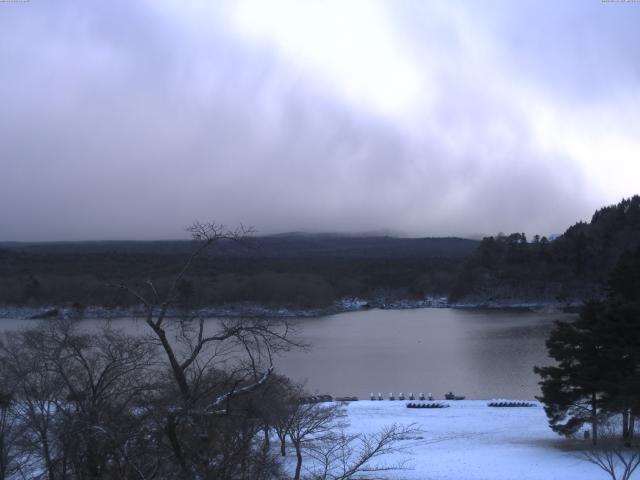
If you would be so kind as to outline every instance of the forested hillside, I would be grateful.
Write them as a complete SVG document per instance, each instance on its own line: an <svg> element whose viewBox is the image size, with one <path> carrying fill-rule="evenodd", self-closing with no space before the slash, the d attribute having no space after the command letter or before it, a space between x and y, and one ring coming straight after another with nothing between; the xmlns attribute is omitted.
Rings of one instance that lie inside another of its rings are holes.
<svg viewBox="0 0 640 480"><path fill-rule="evenodd" d="M484 238L476 250L463 265L451 297L453 301L489 302L548 301L555 302L575 302L604 295L609 272L625 251L632 251L640 246L640 196L636 195L617 204L600 209L594 213L590 222L579 222L567 229L565 233L553 241L537 236L529 240L521 233Z"/></svg>
<svg viewBox="0 0 640 480"><path fill-rule="evenodd" d="M590 222L578 222L553 241L539 236L529 239L522 233L486 237L481 242L457 238L404 238L334 235L291 234L249 238L244 244L220 241L199 260L180 287L182 300L185 306L214 306L239 303L253 303L279 307L324 308L341 299L355 297L378 303L423 299L427 296L448 296L453 304L506 306L521 304L577 305L584 300L603 297L610 269L625 251L632 251L640 246L640 196L635 196L595 212ZM27 306L63 305L120 307L133 305L131 297L110 285L123 281L142 284L151 277L159 287L169 282L194 246L188 241L161 242L83 242L0 245L0 304Z"/></svg>
<svg viewBox="0 0 640 480"><path fill-rule="evenodd" d="M214 245L197 263L181 286L182 301L189 306L212 306L242 302L305 308L320 308L332 305L335 300L347 297L386 299L419 299L430 294L445 296L453 286L463 259L477 247L478 241L455 238L405 238L329 235L290 234L265 237L250 238L241 244L222 241ZM159 286L169 283L195 245L188 241L162 242L78 242L31 244L4 244L0 250L0 304L34 306L57 305L100 305L110 307L132 305L132 297L109 285L122 281L143 283L150 278Z"/></svg>

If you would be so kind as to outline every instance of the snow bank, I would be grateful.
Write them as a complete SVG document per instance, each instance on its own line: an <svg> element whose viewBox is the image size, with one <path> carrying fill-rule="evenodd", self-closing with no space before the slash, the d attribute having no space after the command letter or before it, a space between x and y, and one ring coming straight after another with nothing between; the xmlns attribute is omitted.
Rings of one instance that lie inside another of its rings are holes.
<svg viewBox="0 0 640 480"><path fill-rule="evenodd" d="M387 474L387 478L397 479L470 480L537 480L570 479L593 480L606 478L606 474L593 465L581 459L576 451L584 442L564 439L551 431L541 405L524 408L493 408L487 406L488 401L449 401L450 408L436 409L406 409L406 401L355 401L348 405L347 410L352 432L373 432L390 423L415 424L424 431L421 439L409 439L404 442L413 470Z"/></svg>

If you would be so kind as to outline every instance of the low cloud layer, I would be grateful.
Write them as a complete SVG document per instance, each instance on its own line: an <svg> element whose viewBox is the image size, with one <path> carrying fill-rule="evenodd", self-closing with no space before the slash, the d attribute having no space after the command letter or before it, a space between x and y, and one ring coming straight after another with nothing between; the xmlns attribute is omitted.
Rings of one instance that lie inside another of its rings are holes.
<svg viewBox="0 0 640 480"><path fill-rule="evenodd" d="M517 231L546 234L562 231L600 206L637 192L640 165L640 4L595 2L387 2L365 1L197 2L142 1L77 2L32 0L28 3L0 4L0 106L0 240L154 239L183 237L183 228L196 219L253 225L261 234L288 231L363 231L389 229L411 235L467 235Z"/></svg>

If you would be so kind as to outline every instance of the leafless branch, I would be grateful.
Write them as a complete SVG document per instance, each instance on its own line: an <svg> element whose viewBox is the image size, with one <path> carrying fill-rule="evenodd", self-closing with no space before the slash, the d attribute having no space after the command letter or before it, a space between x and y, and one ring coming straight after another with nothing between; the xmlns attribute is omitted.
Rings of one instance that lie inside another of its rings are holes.
<svg viewBox="0 0 640 480"><path fill-rule="evenodd" d="M581 457L592 464L596 465L610 476L612 480L629 480L640 464L640 446L636 445L626 446L617 434L615 426L612 422L608 420L599 425L600 435L598 444L587 449L581 452Z"/></svg>
<svg viewBox="0 0 640 480"><path fill-rule="evenodd" d="M381 478L376 475L384 472L405 470L409 468L408 459L401 459L391 463L381 462L382 457L404 451L406 447L398 444L402 441L418 437L422 432L413 424L405 426L396 424L392 424L373 434L348 434L342 430L309 449L309 453L314 461L314 467L312 471L312 478L320 480L347 480L366 475L367 479Z"/></svg>

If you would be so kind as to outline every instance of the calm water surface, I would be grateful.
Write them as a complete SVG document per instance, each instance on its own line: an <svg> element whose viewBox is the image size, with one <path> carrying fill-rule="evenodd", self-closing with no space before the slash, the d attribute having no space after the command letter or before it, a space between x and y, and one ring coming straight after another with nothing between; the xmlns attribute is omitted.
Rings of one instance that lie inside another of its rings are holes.
<svg viewBox="0 0 640 480"><path fill-rule="evenodd" d="M277 370L299 381L306 381L307 388L313 392L369 397L370 392L381 392L386 398L390 392L433 393L434 397L441 398L448 391L474 399L505 398L530 399L539 394L538 378L532 371L534 365L548 365L544 341L555 320L569 320L571 315L502 311L483 311L448 309L417 309L413 310L374 310L346 313L316 318L297 319L293 321L302 339L313 346L309 352L290 352L276 361ZM144 330L145 326L141 320L121 319L111 322L118 327L124 327L132 332ZM0 320L0 329L5 330L36 322L29 321ZM99 320L86 320L88 326L103 323Z"/></svg>
<svg viewBox="0 0 640 480"><path fill-rule="evenodd" d="M527 399L539 394L538 378L532 371L534 365L549 365L544 342L555 320L568 320L572 316L561 314L544 314L508 311L479 311L452 309L417 309L413 310L376 310L341 314L296 322L303 337L313 345L311 353L291 352L279 364L280 371L296 379L306 379L308 388L337 395L355 395L366 399L371 392L381 392L386 398L390 392L433 393L434 397L440 398L449 391L475 399L506 398Z"/></svg>

